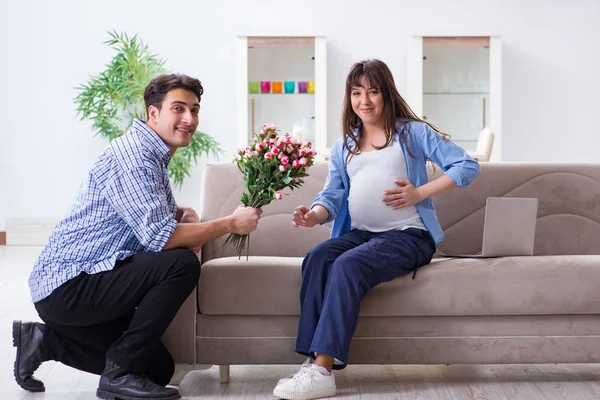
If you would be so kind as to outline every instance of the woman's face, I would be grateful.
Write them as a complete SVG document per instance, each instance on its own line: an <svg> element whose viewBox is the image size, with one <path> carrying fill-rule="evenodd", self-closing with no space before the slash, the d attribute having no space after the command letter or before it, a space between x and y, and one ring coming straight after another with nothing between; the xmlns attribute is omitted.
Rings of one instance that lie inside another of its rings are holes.
<svg viewBox="0 0 600 400"><path fill-rule="evenodd" d="M360 87L352 87L350 92L352 109L364 124L375 125L379 125L383 123L384 116L383 112L384 106L384 102L383 95L369 83L364 75L360 80Z"/></svg>

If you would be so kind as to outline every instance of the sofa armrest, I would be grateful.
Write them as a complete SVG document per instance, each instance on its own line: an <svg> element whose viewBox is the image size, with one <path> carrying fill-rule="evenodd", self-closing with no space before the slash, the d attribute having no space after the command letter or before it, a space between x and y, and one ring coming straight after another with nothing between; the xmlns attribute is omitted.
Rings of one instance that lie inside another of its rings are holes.
<svg viewBox="0 0 600 400"><path fill-rule="evenodd" d="M184 302L168 328L161 339L169 351L174 360L175 364L195 364L196 360L196 343L195 339L196 335L197 299L197 288L195 288L188 298Z"/></svg>

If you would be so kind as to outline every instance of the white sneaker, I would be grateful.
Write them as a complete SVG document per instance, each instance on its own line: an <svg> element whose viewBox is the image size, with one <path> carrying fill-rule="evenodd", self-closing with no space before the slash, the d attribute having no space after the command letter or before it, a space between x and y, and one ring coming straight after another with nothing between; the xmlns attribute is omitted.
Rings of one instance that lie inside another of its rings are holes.
<svg viewBox="0 0 600 400"><path fill-rule="evenodd" d="M274 397L290 400L308 400L333 396L336 394L336 388L334 374L328 376L324 375L312 364L303 368L290 379L276 386L273 392Z"/></svg>
<svg viewBox="0 0 600 400"><path fill-rule="evenodd" d="M300 370L301 370L308 367L313 364L313 359L309 357L301 364ZM292 374L288 376L280 379L277 384L277 386L278 386L287 381L293 378L295 374Z"/></svg>

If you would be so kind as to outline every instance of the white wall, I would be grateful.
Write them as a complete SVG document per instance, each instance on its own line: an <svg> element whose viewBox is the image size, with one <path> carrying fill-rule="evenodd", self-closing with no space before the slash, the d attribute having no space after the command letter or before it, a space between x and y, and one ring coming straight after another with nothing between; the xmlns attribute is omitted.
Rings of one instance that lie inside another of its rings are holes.
<svg viewBox="0 0 600 400"><path fill-rule="evenodd" d="M86 172L106 143L90 134L90 123L75 120L74 88L102 69L113 54L102 42L107 39L106 30L124 30L131 34L138 33L152 50L166 59L171 70L197 76L203 81L206 91L202 101L200 129L215 135L228 152L235 150L234 47L236 35L262 36L325 35L328 39L328 125L330 143L339 135L339 118L345 77L352 63L365 58L377 57L385 61L394 72L399 90L404 92L407 42L410 35L501 35L503 44L503 159L507 161L544 161L597 162L600 145L596 117L600 108L600 3L596 0L574 0L570 2L555 0L460 0L449 2L442 0L372 0L368 2L352 0L266 0L258 1L236 0L167 2L154 0L123 1L107 0L102 2L23 0L18 2L3 1L0 13L0 125L1 165L0 192L6 204L0 202L0 230L4 230L6 218L58 218L62 216ZM176 195L179 202L199 207L201 164ZM227 154L221 161L230 161Z"/></svg>

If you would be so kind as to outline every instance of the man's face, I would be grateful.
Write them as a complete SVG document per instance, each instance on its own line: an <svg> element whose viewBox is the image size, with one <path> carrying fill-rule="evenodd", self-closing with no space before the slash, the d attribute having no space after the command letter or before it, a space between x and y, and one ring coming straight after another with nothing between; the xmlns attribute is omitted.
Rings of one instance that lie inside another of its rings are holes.
<svg viewBox="0 0 600 400"><path fill-rule="evenodd" d="M200 107L199 100L193 92L181 88L177 88L170 91L166 94L163 101L161 110L151 105L148 110L149 115L148 126L154 130L158 135L171 149L171 154L174 154L177 148L188 146L190 143L198 125L199 119L199 111Z"/></svg>

